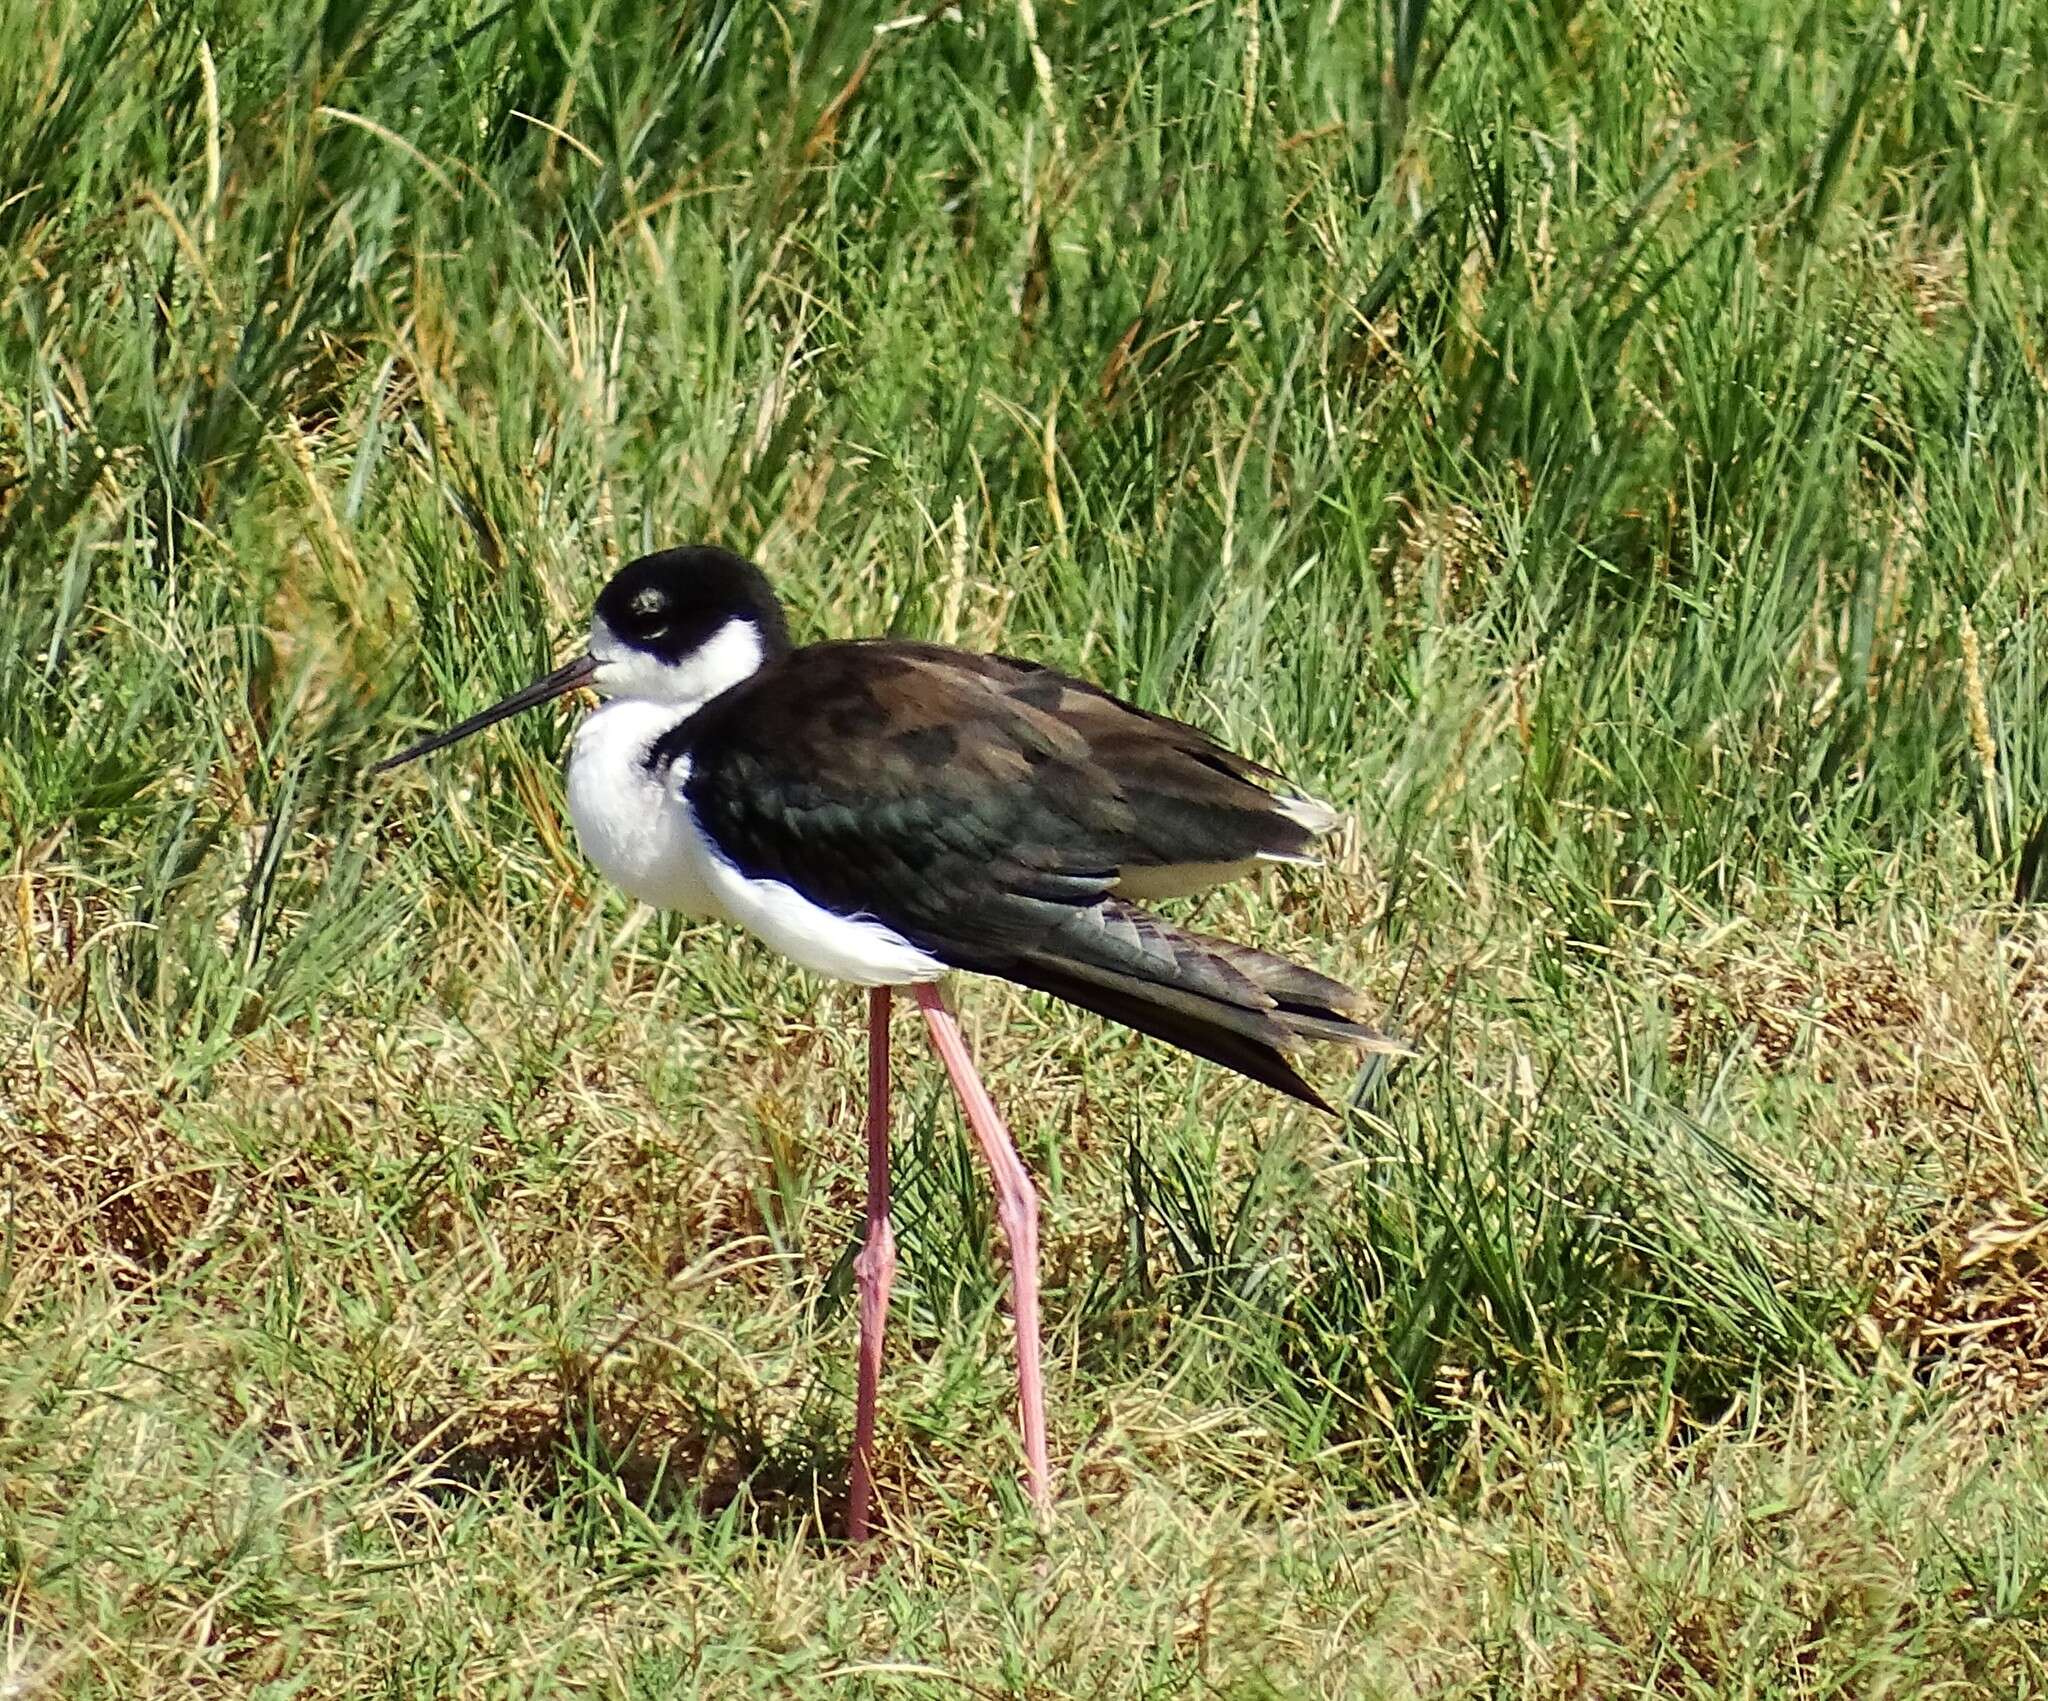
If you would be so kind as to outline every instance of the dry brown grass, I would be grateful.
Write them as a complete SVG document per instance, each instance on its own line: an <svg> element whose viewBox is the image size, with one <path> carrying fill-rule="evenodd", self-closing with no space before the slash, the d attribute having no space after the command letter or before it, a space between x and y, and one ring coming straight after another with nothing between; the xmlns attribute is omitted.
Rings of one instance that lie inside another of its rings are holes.
<svg viewBox="0 0 2048 1701"><path fill-rule="evenodd" d="M1286 1692L1331 1695L1722 1693L1767 1672L1824 1687L1893 1665L2011 1675L2028 1670L2027 1637L1979 1631L1987 1574L1935 1609L1919 1580L1932 1555L2048 1514L2047 1488L2014 1447L2041 1422L2042 1233L2021 1148L1995 1131L2014 1112L2012 1058L2045 1033L2032 961L1994 920L1933 934L1900 917L1885 930L1726 934L1614 965L1666 1022L1672 1064L1802 1096L1802 1146L1747 1136L1747 1156L1820 1207L1871 1295L1843 1342L1878 1373L1863 1387L1820 1376L1701 1424L1660 1430L1647 1407L1547 1420L1469 1370L1440 1375L1433 1397L1468 1426L1440 1499L1384 1483L1363 1500L1339 1460L1276 1453L1271 1418L1158 1357L1090 1363L1054 1308L1062 1515L1043 1547L992 1516L988 1489L1010 1475L1001 1333L986 1310L945 1322L936 1271L916 1268L891 1369L881 1494L890 1547L872 1575L848 1570L818 1544L837 1507L846 1317L815 1307L856 1212L849 1000L769 1007L758 1024L713 1016L699 1042L721 1063L678 1089L667 1072L664 956L590 962L610 1003L600 1036L545 1046L507 1000L393 1034L341 1020L241 1047L198 1098L144 1083L142 1065L44 1024L39 1044L13 1044L0 1115L27 1132L11 1171L13 1331L37 1345L4 1392L16 1438L9 1518L28 1544L11 1610L17 1674L46 1688L89 1673L129 1695L237 1691L290 1674L314 1693L351 1693L350 1670L403 1670L454 1638L469 1682L518 1687L570 1662L601 1688L649 1684L651 1671L773 1670L789 1692L910 1689L1117 1693L1152 1668L1225 1692L1259 1673ZM1002 996L967 1000L994 1071L1029 1132L1070 1127L1048 1221L1056 1293L1119 1245L1116 1123L1175 1094L1171 1062ZM1516 1102L1514 975L1489 1014L1416 1013L1481 1099ZM42 1568L74 1517L113 1504L134 1507L127 1534L56 1586ZM1579 1067L1602 1076L1622 1066L1604 1021L1580 1035ZM1096 1102L1111 1055L1122 1073L1115 1112Z"/></svg>

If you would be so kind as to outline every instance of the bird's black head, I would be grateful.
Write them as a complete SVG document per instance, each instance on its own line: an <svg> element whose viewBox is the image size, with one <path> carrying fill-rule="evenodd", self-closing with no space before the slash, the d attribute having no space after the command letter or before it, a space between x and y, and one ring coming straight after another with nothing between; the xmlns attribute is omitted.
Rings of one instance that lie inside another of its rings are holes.
<svg viewBox="0 0 2048 1701"><path fill-rule="evenodd" d="M375 765L380 772L446 747L513 715L587 685L610 697L627 697L676 706L679 719L788 653L791 646L784 615L764 575L754 565L723 549L700 544L642 556L619 571L598 595L588 651L502 702Z"/></svg>
<svg viewBox="0 0 2048 1701"><path fill-rule="evenodd" d="M761 570L731 552L710 546L688 546L646 555L623 567L599 593L593 617L590 651L597 664L591 682L604 694L687 704L705 702L789 651L790 639L781 607Z"/></svg>

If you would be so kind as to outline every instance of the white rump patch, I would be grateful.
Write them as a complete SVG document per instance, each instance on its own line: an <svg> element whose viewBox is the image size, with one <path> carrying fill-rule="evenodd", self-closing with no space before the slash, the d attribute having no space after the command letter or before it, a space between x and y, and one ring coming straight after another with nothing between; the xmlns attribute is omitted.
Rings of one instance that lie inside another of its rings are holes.
<svg viewBox="0 0 2048 1701"><path fill-rule="evenodd" d="M1277 812L1314 836L1325 836L1340 827L1344 818L1341 813L1327 804L1309 796L1297 794L1273 799Z"/></svg>

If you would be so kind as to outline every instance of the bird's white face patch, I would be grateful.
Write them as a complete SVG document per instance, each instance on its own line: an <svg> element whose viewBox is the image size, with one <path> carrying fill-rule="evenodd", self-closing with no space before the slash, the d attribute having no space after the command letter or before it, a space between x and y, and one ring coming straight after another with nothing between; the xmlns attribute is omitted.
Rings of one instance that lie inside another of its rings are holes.
<svg viewBox="0 0 2048 1701"><path fill-rule="evenodd" d="M673 663L622 641L600 615L593 622L589 648L598 665L591 682L603 696L663 703L690 712L753 675L764 664L765 650L760 630L753 620L738 615L725 621L707 639Z"/></svg>

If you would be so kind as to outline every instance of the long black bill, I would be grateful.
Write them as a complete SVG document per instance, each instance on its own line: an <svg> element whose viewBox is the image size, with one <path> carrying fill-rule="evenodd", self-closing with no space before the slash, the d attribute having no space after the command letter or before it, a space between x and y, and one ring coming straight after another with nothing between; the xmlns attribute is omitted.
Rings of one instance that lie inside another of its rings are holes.
<svg viewBox="0 0 2048 1701"><path fill-rule="evenodd" d="M381 773L447 747L516 714L573 691L589 682L598 665L594 657L584 654L491 707L446 730L427 737L395 755L378 762L368 772Z"/></svg>

